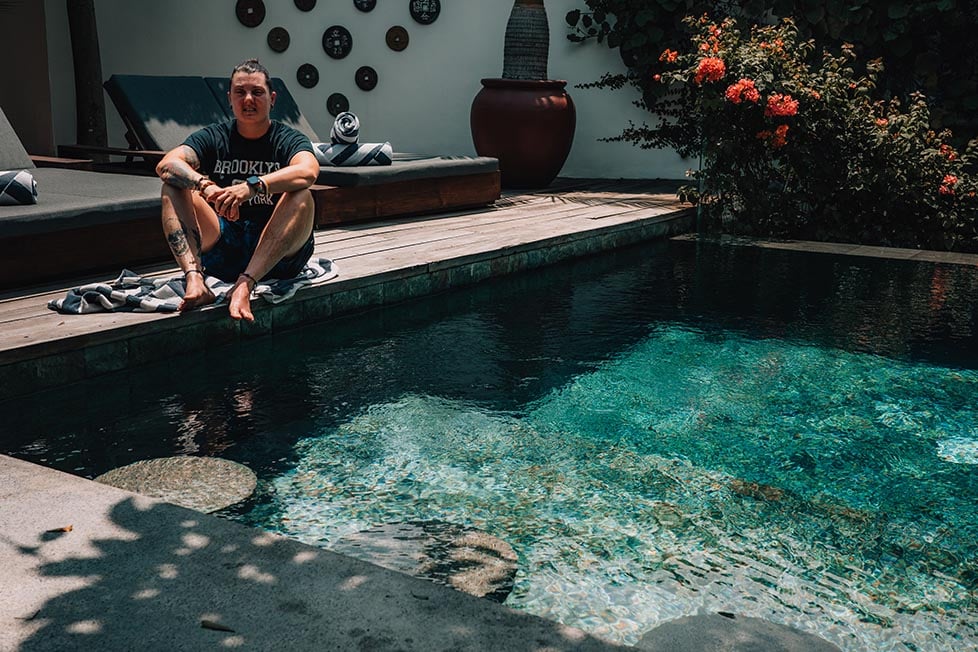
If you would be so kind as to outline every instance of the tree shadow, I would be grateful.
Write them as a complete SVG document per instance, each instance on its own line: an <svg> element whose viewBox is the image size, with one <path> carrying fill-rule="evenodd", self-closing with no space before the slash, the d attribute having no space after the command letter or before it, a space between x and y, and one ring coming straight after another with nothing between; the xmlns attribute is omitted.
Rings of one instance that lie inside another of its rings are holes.
<svg viewBox="0 0 978 652"><path fill-rule="evenodd" d="M134 496L106 501L107 488L87 486L37 520L77 515L74 528L57 531L32 531L26 508L13 518L0 514L0 521L10 528L0 539L0 557L10 561L14 577L22 578L12 601L0 610L0 620L15 623L0 638L0 647L24 651L47 650L301 649L332 650L485 650L503 647L515 650L566 650L615 648L571 628L523 614L431 583L203 514Z"/></svg>

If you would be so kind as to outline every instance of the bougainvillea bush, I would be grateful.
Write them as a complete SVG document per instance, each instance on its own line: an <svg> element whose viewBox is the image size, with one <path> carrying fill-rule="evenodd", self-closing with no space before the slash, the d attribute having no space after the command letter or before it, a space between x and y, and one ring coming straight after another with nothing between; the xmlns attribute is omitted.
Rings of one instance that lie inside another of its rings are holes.
<svg viewBox="0 0 978 652"><path fill-rule="evenodd" d="M709 223L740 233L847 241L896 246L978 251L978 183L974 171L978 158L978 139L960 150L950 144L950 132L933 132L926 100L918 94L904 100L877 100L876 83L882 64L876 60L859 67L864 73L857 75L853 48L845 46L837 53L816 53L813 42L800 39L792 20L742 30L733 18L716 22L707 16L686 19L688 38L679 49L664 49L652 71L653 82L663 85L664 100L658 103L659 124L628 128L618 139L641 143L644 147L670 147L699 163L696 183L681 194L699 203Z"/></svg>

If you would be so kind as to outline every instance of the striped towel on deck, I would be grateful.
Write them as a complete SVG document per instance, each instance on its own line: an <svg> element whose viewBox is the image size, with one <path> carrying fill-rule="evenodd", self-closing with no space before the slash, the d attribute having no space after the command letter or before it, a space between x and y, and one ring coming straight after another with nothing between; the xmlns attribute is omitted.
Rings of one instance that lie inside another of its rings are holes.
<svg viewBox="0 0 978 652"><path fill-rule="evenodd" d="M322 166L354 166L377 165L391 165L393 155L392 146L389 142L383 143L368 143L332 144L318 143L313 145L317 159Z"/></svg>
<svg viewBox="0 0 978 652"><path fill-rule="evenodd" d="M48 308L64 314L85 314L101 312L176 312L182 300L185 288L183 275L167 278L152 278L142 277L128 270L123 270L115 280L109 283L93 283L69 290L64 298L49 301ZM321 258L312 258L299 276L289 279L260 281L253 290L253 296L259 296L271 303L279 303L291 297L302 287L317 284L335 277L338 273L332 261ZM215 306L223 304L228 298L234 284L206 275L205 282L216 297Z"/></svg>
<svg viewBox="0 0 978 652"><path fill-rule="evenodd" d="M350 143L356 143L359 138L359 131L360 125L358 117L354 114L350 112L343 112L337 116L331 129L330 137L333 144Z"/></svg>
<svg viewBox="0 0 978 652"><path fill-rule="evenodd" d="M314 152L321 166L348 166L391 165L393 158L393 150L390 142L378 143L358 143L360 124L358 117L350 112L343 112L337 116L331 129L331 143L313 143Z"/></svg>

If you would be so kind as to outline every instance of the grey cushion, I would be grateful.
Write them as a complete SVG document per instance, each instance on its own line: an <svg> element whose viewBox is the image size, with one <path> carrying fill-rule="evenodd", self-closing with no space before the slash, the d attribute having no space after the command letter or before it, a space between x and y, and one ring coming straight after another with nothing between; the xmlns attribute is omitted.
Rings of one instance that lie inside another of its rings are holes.
<svg viewBox="0 0 978 652"><path fill-rule="evenodd" d="M367 186L400 181L460 176L483 173L490 173L498 170L498 159L488 157L442 156L424 157L405 154L394 154L394 160L390 166L332 167L321 167L317 184L345 187Z"/></svg>
<svg viewBox="0 0 978 652"><path fill-rule="evenodd" d="M28 235L95 225L110 224L135 219L159 219L161 184L159 178L98 173L68 169L39 168L32 170L39 189L38 203L33 205L0 207L0 237Z"/></svg>
<svg viewBox="0 0 978 652"><path fill-rule="evenodd" d="M0 110L0 170L31 169L34 165L16 133L1 109Z"/></svg>

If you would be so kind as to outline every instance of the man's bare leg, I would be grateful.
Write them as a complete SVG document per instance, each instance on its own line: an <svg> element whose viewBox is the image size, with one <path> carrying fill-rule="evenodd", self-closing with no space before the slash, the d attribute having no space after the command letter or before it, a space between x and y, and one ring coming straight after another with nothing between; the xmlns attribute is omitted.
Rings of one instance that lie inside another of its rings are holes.
<svg viewBox="0 0 978 652"><path fill-rule="evenodd" d="M312 194L308 189L283 194L262 233L255 251L244 272L237 280L231 292L229 311L231 318L254 321L250 300L254 282L259 280L273 268L282 259L298 252L306 242L313 229L314 217L314 208Z"/></svg>
<svg viewBox="0 0 978 652"><path fill-rule="evenodd" d="M211 304L215 301L214 293L205 285L201 256L203 249L213 246L219 236L219 223L212 207L191 190L178 188L164 183L162 193L162 223L165 236L175 260L185 275L185 294L178 310L185 311L200 306Z"/></svg>

